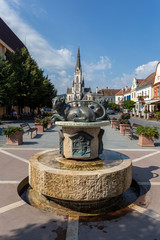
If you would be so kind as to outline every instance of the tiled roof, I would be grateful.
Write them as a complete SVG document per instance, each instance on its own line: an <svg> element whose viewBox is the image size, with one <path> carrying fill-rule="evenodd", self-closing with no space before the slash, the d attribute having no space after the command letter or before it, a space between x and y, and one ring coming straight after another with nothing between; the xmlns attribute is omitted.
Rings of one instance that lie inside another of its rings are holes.
<svg viewBox="0 0 160 240"><path fill-rule="evenodd" d="M125 89L124 88L120 90L115 94L116 96L123 95L125 91Z"/></svg>
<svg viewBox="0 0 160 240"><path fill-rule="evenodd" d="M127 89L124 93L125 94L130 92L131 90L131 88Z"/></svg>
<svg viewBox="0 0 160 240"><path fill-rule="evenodd" d="M0 19L0 39L9 46L12 50L16 51L17 49L19 50L23 48L24 47L26 46L22 43L22 42L14 33L7 25L2 19L1 17Z"/></svg>
<svg viewBox="0 0 160 240"><path fill-rule="evenodd" d="M107 89L102 89L98 91L96 92L98 93L92 93L95 94L102 94L104 96L115 96L117 92L119 92L120 89L111 89L105 88Z"/></svg>
<svg viewBox="0 0 160 240"><path fill-rule="evenodd" d="M136 79L137 81L138 86L144 79Z"/></svg>
<svg viewBox="0 0 160 240"><path fill-rule="evenodd" d="M141 82L138 88L142 88L148 85L152 85L154 83L156 72L155 72L151 74Z"/></svg>

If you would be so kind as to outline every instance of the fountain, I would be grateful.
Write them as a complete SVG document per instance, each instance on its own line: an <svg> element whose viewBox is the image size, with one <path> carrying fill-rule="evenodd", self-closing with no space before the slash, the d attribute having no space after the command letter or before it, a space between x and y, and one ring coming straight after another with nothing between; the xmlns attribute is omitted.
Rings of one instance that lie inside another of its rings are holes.
<svg viewBox="0 0 160 240"><path fill-rule="evenodd" d="M54 113L52 119L57 126L61 126L62 128L59 132L59 152L56 150L49 150L38 153L31 157L29 163L29 186L27 190L27 198L29 203L34 206L47 211L57 211L62 214L83 215L101 214L107 211L111 211L112 207L116 209L117 202L120 203L124 192L131 187L132 179L132 165L131 160L127 156L115 151L103 150L103 145L102 138L105 130L101 127L108 125L109 121L105 120L105 112L106 102L95 103L94 109L83 106L72 107L65 103L64 99L55 98L53 102ZM81 101L73 101L77 103Z"/></svg>

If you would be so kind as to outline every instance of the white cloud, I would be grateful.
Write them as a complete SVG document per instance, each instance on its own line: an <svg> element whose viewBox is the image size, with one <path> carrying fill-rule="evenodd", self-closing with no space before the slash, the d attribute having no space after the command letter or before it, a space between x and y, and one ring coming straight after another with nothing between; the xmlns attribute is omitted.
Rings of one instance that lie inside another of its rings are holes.
<svg viewBox="0 0 160 240"><path fill-rule="evenodd" d="M102 71L103 69L103 71L111 68L111 63L110 59L106 56L100 56L100 60L96 63L89 63L91 64L84 63L84 70L86 73L86 74L90 73L88 74L98 71Z"/></svg>
<svg viewBox="0 0 160 240"><path fill-rule="evenodd" d="M93 92L95 91L97 84L100 88L105 87L109 84L107 82L110 69L111 69L111 63L110 59L106 56L100 56L100 60L94 63L93 62L88 64L89 63L83 62L83 64L86 87L91 87Z"/></svg>
<svg viewBox="0 0 160 240"><path fill-rule="evenodd" d="M133 79L135 76L138 79L143 79L150 75L152 73L156 71L156 66L158 62L159 61L152 61L145 64L144 64L136 68L133 72L134 73L129 74L123 73L121 77L117 77L112 80L113 87L116 88L122 88L126 86L131 87Z"/></svg>
<svg viewBox="0 0 160 240"><path fill-rule="evenodd" d="M146 63L148 64L144 64L140 66L135 69L135 76L138 78L143 78L141 79L145 78L152 73L156 71L156 66L158 62L159 61L152 61L150 62Z"/></svg>
<svg viewBox="0 0 160 240"><path fill-rule="evenodd" d="M9 0L1 0L0 5L0 15L2 18L9 26L15 33L26 45L33 58L37 61L38 65L45 71L46 71L50 74L55 75L59 75L60 73L61 78L58 76L59 81L55 80L53 80L53 84L54 83L56 88L59 88L59 84L63 84L63 81L66 82L66 79L63 79L64 74L66 70L69 70L73 68L74 64L75 61L71 51L65 48L60 49L56 49L52 48L44 38L28 24L19 16L18 11L15 11ZM14 0L15 4L19 5L20 1L18 0Z"/></svg>
<svg viewBox="0 0 160 240"><path fill-rule="evenodd" d="M112 80L112 84L113 88L118 89L120 89L126 87L126 86L131 87L133 78L134 78L134 74L129 74L123 73L121 77L117 77Z"/></svg>

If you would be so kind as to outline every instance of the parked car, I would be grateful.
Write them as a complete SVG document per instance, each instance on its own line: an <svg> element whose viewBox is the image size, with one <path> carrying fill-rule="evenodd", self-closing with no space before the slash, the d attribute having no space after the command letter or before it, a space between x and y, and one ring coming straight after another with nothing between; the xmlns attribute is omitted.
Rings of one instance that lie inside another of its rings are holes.
<svg viewBox="0 0 160 240"><path fill-rule="evenodd" d="M115 114L115 113L114 109L110 107L110 108L107 109L107 114Z"/></svg>

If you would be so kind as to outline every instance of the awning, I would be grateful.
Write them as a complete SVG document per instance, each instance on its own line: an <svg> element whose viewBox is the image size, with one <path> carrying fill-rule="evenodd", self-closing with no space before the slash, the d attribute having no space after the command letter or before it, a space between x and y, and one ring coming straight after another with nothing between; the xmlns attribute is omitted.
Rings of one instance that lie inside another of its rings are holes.
<svg viewBox="0 0 160 240"><path fill-rule="evenodd" d="M160 99L155 99L147 101L145 99L145 104L155 104L159 102L160 102Z"/></svg>

